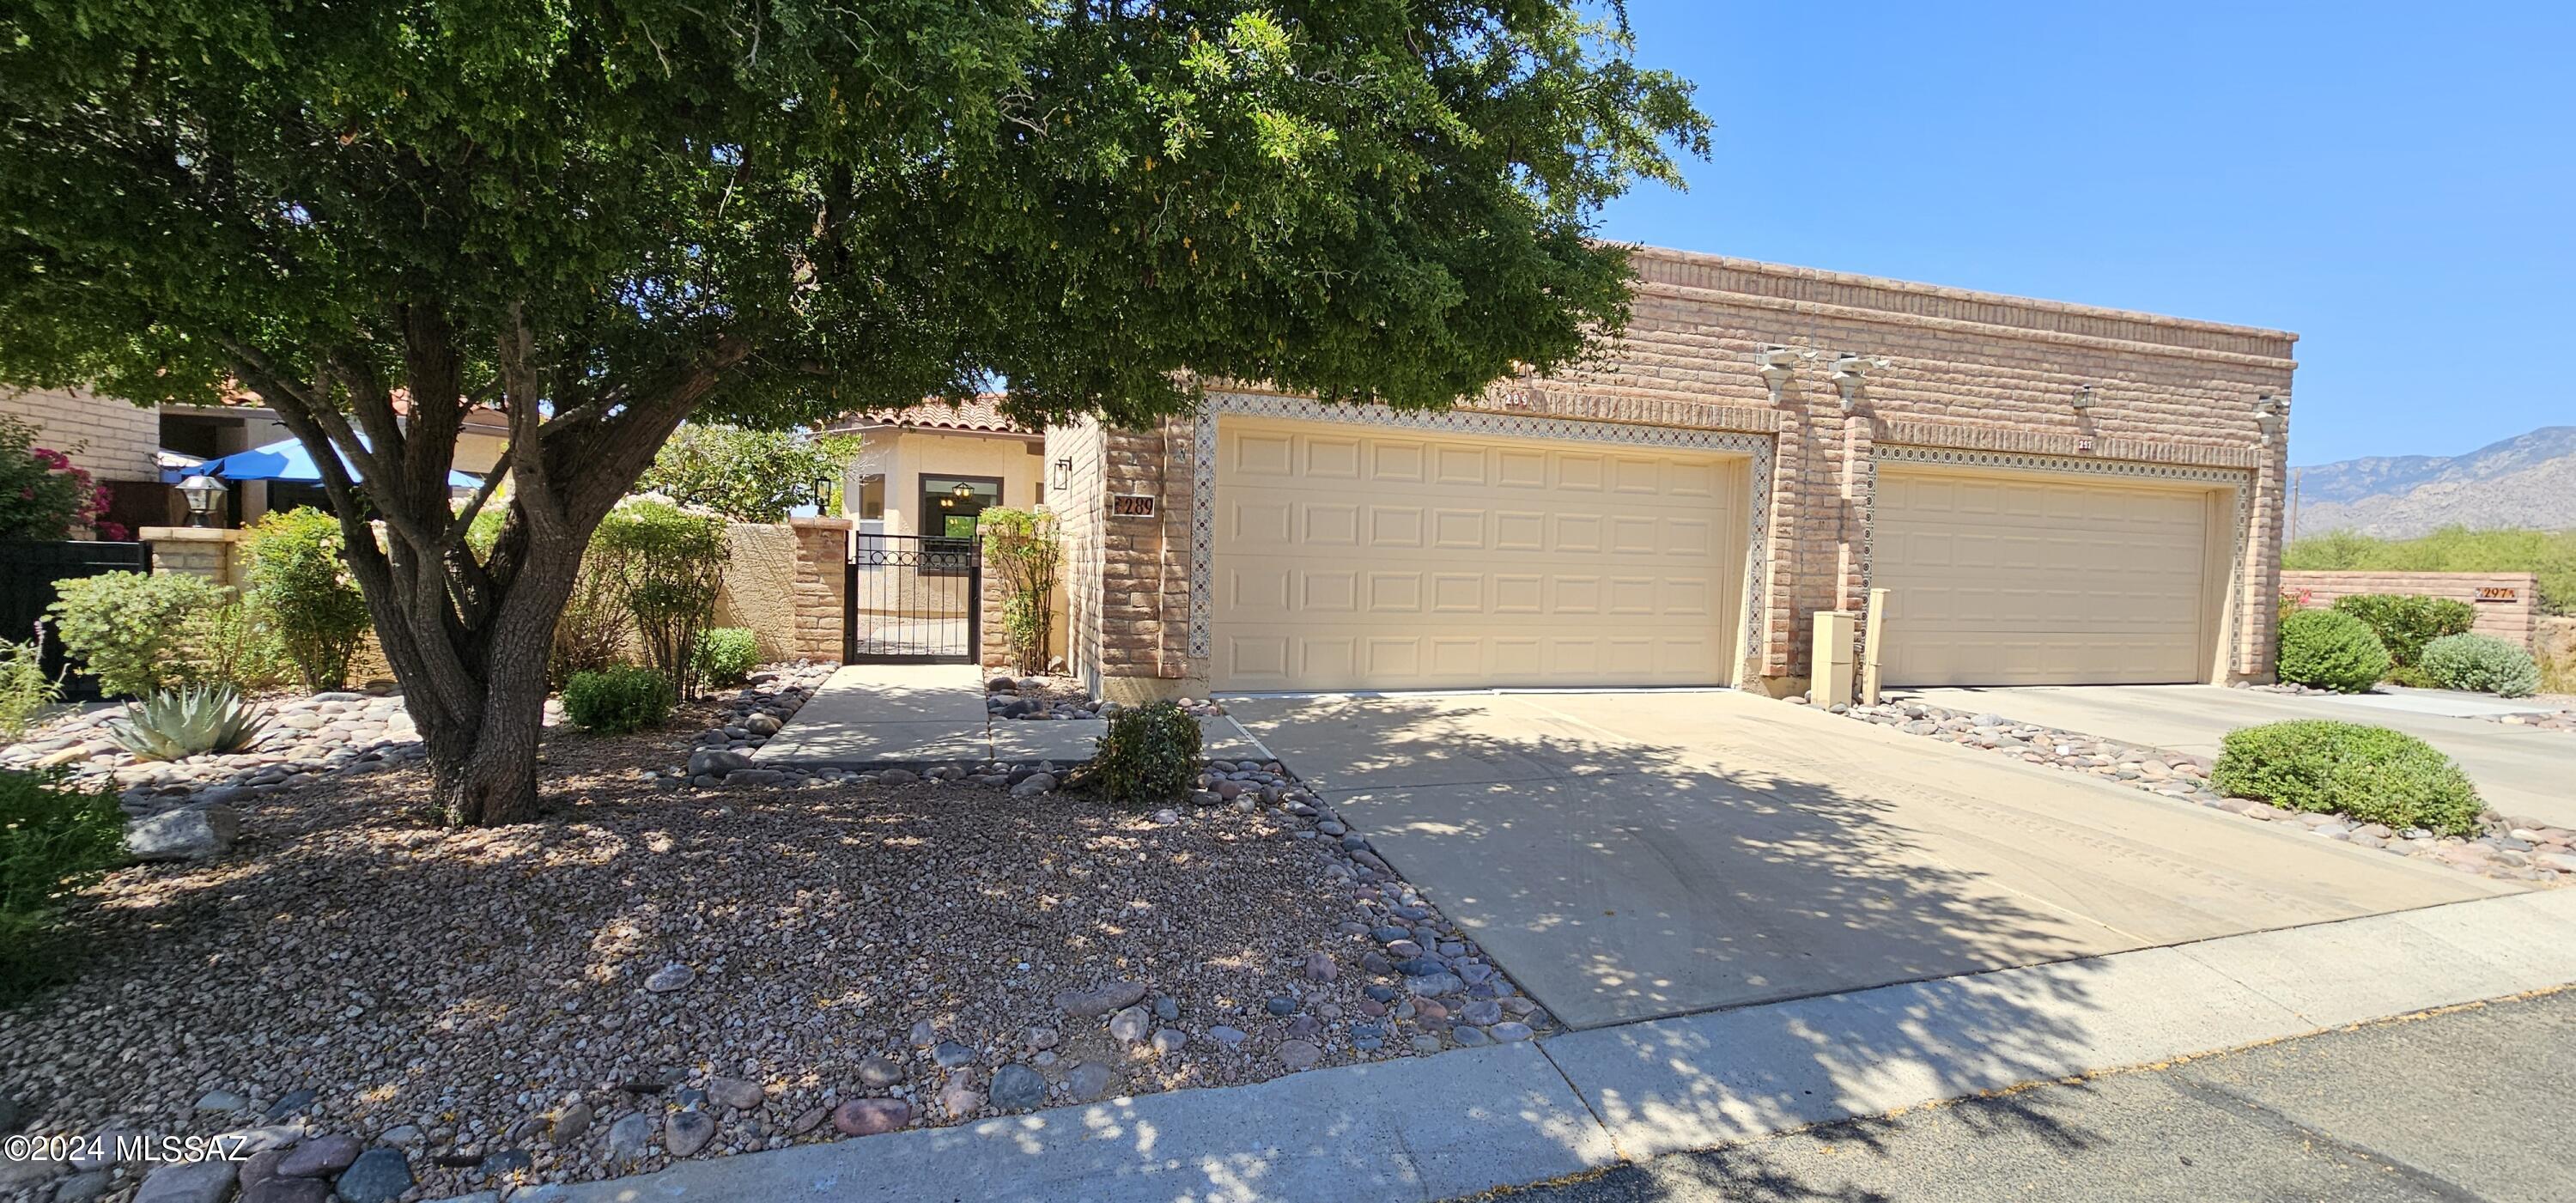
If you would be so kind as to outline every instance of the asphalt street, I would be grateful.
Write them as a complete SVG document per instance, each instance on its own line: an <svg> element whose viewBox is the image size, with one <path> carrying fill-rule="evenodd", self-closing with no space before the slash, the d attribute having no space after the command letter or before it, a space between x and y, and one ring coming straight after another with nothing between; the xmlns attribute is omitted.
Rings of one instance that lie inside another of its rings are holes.
<svg viewBox="0 0 2576 1203"><path fill-rule="evenodd" d="M1672 1155L1583 1178L1501 1192L1514 1203L1696 1203L1721 1200L1820 1203L2022 1199L2112 1200L2559 1201L2576 1198L2576 989L2384 1022L2188 1061L1822 1127L1711 1151Z"/></svg>

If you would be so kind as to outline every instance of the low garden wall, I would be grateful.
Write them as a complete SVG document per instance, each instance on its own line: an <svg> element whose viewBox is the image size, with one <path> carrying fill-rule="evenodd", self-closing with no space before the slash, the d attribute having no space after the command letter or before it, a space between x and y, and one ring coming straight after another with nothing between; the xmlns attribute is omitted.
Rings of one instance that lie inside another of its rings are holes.
<svg viewBox="0 0 2576 1203"><path fill-rule="evenodd" d="M2339 597L2360 594L2388 594L2439 597L2471 603L2477 613L2473 631L2503 639L2525 647L2532 647L2539 617L2537 576L2529 573L2463 573L2342 570L2286 570L2281 573L2281 593L2314 608L2326 607Z"/></svg>
<svg viewBox="0 0 2576 1203"><path fill-rule="evenodd" d="M841 658L850 520L838 518L796 518L780 524L729 524L726 533L728 560L716 616L716 624L753 630L765 660L837 661Z"/></svg>

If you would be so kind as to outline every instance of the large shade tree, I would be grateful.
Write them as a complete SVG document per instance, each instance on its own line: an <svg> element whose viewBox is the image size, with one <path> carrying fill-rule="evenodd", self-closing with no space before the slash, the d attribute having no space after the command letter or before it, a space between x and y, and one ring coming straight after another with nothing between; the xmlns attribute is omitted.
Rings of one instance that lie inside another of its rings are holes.
<svg viewBox="0 0 2576 1203"><path fill-rule="evenodd" d="M1009 411L1030 424L1090 413L1133 425L1189 406L1198 378L1257 379L1331 400L1437 407L1508 375L1575 363L1628 316L1623 252L1587 238L1598 205L1640 179L1675 181L1674 153L1704 153L1707 126L1680 80L1632 64L1620 11L1559 0L874 0L861 6L782 0L19 0L0 10L0 383L84 387L145 404L255 391L317 455L375 625L427 745L439 801L457 822L499 823L532 816L547 646L589 534L685 417L773 429L1007 382ZM455 507L447 483L457 432L473 404L508 415L510 490ZM487 504L506 511L488 555L469 549L467 527Z"/></svg>

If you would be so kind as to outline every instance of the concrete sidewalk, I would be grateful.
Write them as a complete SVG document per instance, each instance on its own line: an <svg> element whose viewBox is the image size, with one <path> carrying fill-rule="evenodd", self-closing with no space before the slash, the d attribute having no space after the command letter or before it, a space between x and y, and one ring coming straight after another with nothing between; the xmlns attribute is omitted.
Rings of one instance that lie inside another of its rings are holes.
<svg viewBox="0 0 2576 1203"><path fill-rule="evenodd" d="M2534 817L2552 825L2576 826L2576 793L2567 783L2576 777L2576 741L2566 733L2464 717L2476 701L2451 694L2398 690L2361 696L2297 695L2199 685L2158 686L2062 686L1900 689L1887 691L1890 700L1914 700L1967 713L1992 712L2008 719L2214 758L2226 733L2237 728L2290 719L2333 719L2392 728L2425 740L2461 763L2489 806L2508 815ZM2483 703L2501 710L2531 710L2526 704Z"/></svg>
<svg viewBox="0 0 2576 1203"><path fill-rule="evenodd" d="M2487 899L2304 927L1580 1032L1545 1041L1297 1074L1252 1086L1174 1092L934 1129L687 1163L650 1176L519 1192L530 1203L760 1199L1237 1200L1332 1198L1440 1199L2017 1085L2244 1046L2371 1019L2576 983L2576 889Z"/></svg>
<svg viewBox="0 0 2576 1203"><path fill-rule="evenodd" d="M853 664L837 669L783 728L752 755L755 767L807 771L828 768L862 771L994 762L1076 764L1088 762L1108 723L1098 720L1003 720L988 715L984 678L975 666L960 664ZM1232 723L1220 719L1204 722L1203 756L1214 759L1238 759L1255 754L1253 743Z"/></svg>

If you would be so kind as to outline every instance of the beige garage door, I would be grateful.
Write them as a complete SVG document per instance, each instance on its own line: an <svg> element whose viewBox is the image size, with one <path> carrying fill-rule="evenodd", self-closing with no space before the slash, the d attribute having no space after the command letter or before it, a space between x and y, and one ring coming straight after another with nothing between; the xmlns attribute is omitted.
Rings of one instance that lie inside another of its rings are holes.
<svg viewBox="0 0 2576 1203"><path fill-rule="evenodd" d="M2214 598L2209 550L2214 495L2206 490L2133 487L2046 476L1971 476L1882 469L1873 517L1871 584L1891 590L1882 677L1891 686L2194 682L2207 679Z"/></svg>
<svg viewBox="0 0 2576 1203"><path fill-rule="evenodd" d="M1226 418L1220 425L1212 597L1212 682L1224 690L1385 689L1534 685L1724 684L1731 679L1746 532L1742 457L1519 440L1481 440Z"/></svg>

